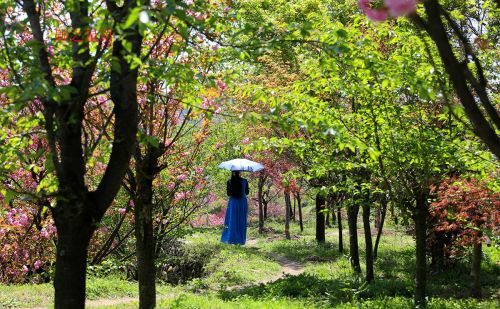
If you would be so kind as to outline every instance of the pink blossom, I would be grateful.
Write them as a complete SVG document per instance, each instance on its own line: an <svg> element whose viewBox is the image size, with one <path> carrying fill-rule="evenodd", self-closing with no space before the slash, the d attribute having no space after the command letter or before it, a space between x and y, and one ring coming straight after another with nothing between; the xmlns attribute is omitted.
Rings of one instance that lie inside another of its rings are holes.
<svg viewBox="0 0 500 309"><path fill-rule="evenodd" d="M44 238L49 239L50 237L50 235L48 231L44 228L42 228L40 232L40 235Z"/></svg>
<svg viewBox="0 0 500 309"><path fill-rule="evenodd" d="M195 169L195 173L198 174L204 173L203 172L204 169L201 167L196 167Z"/></svg>
<svg viewBox="0 0 500 309"><path fill-rule="evenodd" d="M123 215L128 211L124 208L119 208L118 211L121 215Z"/></svg>
<svg viewBox="0 0 500 309"><path fill-rule="evenodd" d="M35 271L36 270L38 270L43 264L43 262L39 260L36 260L34 264Z"/></svg>
<svg viewBox="0 0 500 309"><path fill-rule="evenodd" d="M213 44L211 47L213 51L217 51L219 49L219 45L217 44Z"/></svg>
<svg viewBox="0 0 500 309"><path fill-rule="evenodd" d="M241 141L243 145L251 144L250 143L250 139L248 138L246 138Z"/></svg>
<svg viewBox="0 0 500 309"><path fill-rule="evenodd" d="M174 199L177 201L183 200L188 198L188 196L187 192L177 192Z"/></svg>
<svg viewBox="0 0 500 309"><path fill-rule="evenodd" d="M27 226L29 224L29 220L28 216L24 213L19 216L18 222L20 226Z"/></svg>
<svg viewBox="0 0 500 309"><path fill-rule="evenodd" d="M175 183L170 183L168 184L167 184L166 188L170 191L174 190L175 186Z"/></svg>
<svg viewBox="0 0 500 309"><path fill-rule="evenodd" d="M0 238L6 235L6 231L4 229L0 229Z"/></svg>
<svg viewBox="0 0 500 309"><path fill-rule="evenodd" d="M223 90L227 89L227 85L222 81L221 80L217 80L216 83L217 87L221 90L219 91L225 91Z"/></svg>
<svg viewBox="0 0 500 309"><path fill-rule="evenodd" d="M394 17L405 16L415 12L416 8L416 0L385 0L385 5L388 9L389 13Z"/></svg>
<svg viewBox="0 0 500 309"><path fill-rule="evenodd" d="M25 265L23 265L22 270L23 268L23 272L28 273L29 270L27 266Z"/></svg>
<svg viewBox="0 0 500 309"><path fill-rule="evenodd" d="M187 175L183 174L182 174L178 176L177 175L177 180L181 181L185 181L187 179Z"/></svg>
<svg viewBox="0 0 500 309"><path fill-rule="evenodd" d="M389 18L389 14L387 8L383 7L379 9L375 9L370 6L371 1L373 0L359 0L359 4L364 14L370 19L374 21L383 21Z"/></svg>

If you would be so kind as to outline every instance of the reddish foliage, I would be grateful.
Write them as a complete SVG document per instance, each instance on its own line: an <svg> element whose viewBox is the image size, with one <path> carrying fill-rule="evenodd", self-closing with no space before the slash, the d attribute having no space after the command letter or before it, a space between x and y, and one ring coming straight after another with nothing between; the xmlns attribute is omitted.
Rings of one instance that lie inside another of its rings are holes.
<svg viewBox="0 0 500 309"><path fill-rule="evenodd" d="M442 182L437 191L437 201L431 204L430 212L431 222L435 222L431 227L431 242L433 234L446 233L452 236L452 248L446 248L453 252L459 252L465 248L475 244L489 242L492 236L498 236L500 231L500 219L499 215L500 207L500 192L494 192L486 187L484 184L475 179L461 179L453 178L449 180Z"/></svg>

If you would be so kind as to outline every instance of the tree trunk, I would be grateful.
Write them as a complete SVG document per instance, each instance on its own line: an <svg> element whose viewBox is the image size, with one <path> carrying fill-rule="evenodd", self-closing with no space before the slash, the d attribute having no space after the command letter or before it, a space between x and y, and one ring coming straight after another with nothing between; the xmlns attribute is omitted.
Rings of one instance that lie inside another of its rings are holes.
<svg viewBox="0 0 500 309"><path fill-rule="evenodd" d="M301 232L303 232L303 225L302 208L301 197L300 192L297 192L296 196L297 200L299 215L299 224Z"/></svg>
<svg viewBox="0 0 500 309"><path fill-rule="evenodd" d="M473 248L472 265L471 273L472 281L472 297L479 298L483 297L482 296L481 285L480 275L482 255L482 245L480 242L479 244L475 244Z"/></svg>
<svg viewBox="0 0 500 309"><path fill-rule="evenodd" d="M320 193L319 192L316 196L316 240L320 243L324 243L325 241L325 219L324 212L321 211L324 210L325 204L325 200L324 196Z"/></svg>
<svg viewBox="0 0 500 309"><path fill-rule="evenodd" d="M295 194L292 194L293 204L292 219L294 221L296 221L296 201Z"/></svg>
<svg viewBox="0 0 500 309"><path fill-rule="evenodd" d="M427 273L426 256L426 240L427 218L427 214L428 210L424 194L418 193L416 196L416 207L414 215L416 243L416 277L415 300L415 306L424 307L426 306L426 302L425 298L426 294L426 277Z"/></svg>
<svg viewBox="0 0 500 309"><path fill-rule="evenodd" d="M259 222L259 227L258 231L261 235L264 231L264 219L263 200L263 188L265 180L265 176L260 175L258 183L258 204L259 210L258 208Z"/></svg>
<svg viewBox="0 0 500 309"><path fill-rule="evenodd" d="M74 206L82 203L74 201L73 205L63 202L58 202L58 206L53 210L54 216L57 226L58 239L56 249L56 265L54 282L55 294L55 308L84 308L85 304L87 252L91 236L94 230L90 214L85 212L74 215L73 211L86 208L79 206Z"/></svg>
<svg viewBox="0 0 500 309"><path fill-rule="evenodd" d="M342 224L342 218L341 207L338 207L337 213L338 229L339 247L339 252L342 253L343 253L343 243Z"/></svg>
<svg viewBox="0 0 500 309"><path fill-rule="evenodd" d="M357 220L359 209L359 205L352 205L347 208L348 221L349 235L350 249L349 247L350 255L350 259L351 265L356 273L361 273L361 270L359 258L358 240L357 233Z"/></svg>
<svg viewBox="0 0 500 309"><path fill-rule="evenodd" d="M381 202L382 202L380 214L380 222L378 227L376 239L373 253L373 257L376 261L378 254L378 249L380 240L382 235L387 209L387 204L388 202L386 198L384 197Z"/></svg>
<svg viewBox="0 0 500 309"><path fill-rule="evenodd" d="M362 206L363 211L363 215L362 213L365 238L366 264L366 282L371 283L374 279L374 263L372 243L372 239L370 223L370 206L365 204Z"/></svg>
<svg viewBox="0 0 500 309"><path fill-rule="evenodd" d="M155 260L155 241L153 228L153 181L157 164L158 153L156 148L148 146L144 158L140 158L140 150L137 151L136 160L137 198L135 202L134 210L135 220L136 251L138 267L139 297L139 308L144 309L150 309L155 307L156 303L156 290L155 281L156 277Z"/></svg>
<svg viewBox="0 0 500 309"><path fill-rule="evenodd" d="M264 210L263 214L264 212L264 220L268 218L268 211L267 213L268 207L267 208L268 204L268 202L267 201L263 201Z"/></svg>
<svg viewBox="0 0 500 309"><path fill-rule="evenodd" d="M285 235L286 239L291 240L289 227L290 225L290 212L291 206L290 193L288 188L286 188L285 191L285 209L286 207L285 216Z"/></svg>
<svg viewBox="0 0 500 309"><path fill-rule="evenodd" d="M375 209L374 222L374 226L377 230L380 226L381 222L381 208L377 208Z"/></svg>

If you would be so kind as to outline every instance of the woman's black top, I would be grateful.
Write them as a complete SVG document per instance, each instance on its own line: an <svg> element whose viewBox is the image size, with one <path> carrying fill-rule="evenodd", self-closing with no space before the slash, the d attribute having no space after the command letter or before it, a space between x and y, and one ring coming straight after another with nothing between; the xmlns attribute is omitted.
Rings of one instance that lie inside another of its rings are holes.
<svg viewBox="0 0 500 309"><path fill-rule="evenodd" d="M232 178L227 181L227 195L233 197L238 198L242 197L242 187L244 183L245 185L245 194L248 195L249 193L249 188L247 180L243 178L239 177L230 177Z"/></svg>

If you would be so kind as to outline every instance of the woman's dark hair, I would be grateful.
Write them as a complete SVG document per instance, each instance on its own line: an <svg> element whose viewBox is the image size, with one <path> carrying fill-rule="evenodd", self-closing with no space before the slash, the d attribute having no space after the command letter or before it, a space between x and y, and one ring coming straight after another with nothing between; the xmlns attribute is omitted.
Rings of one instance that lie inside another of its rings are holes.
<svg viewBox="0 0 500 309"><path fill-rule="evenodd" d="M227 195L232 197L239 198L242 196L242 192L243 178L241 178L240 173L237 171L233 171L231 177L228 181L227 186Z"/></svg>

